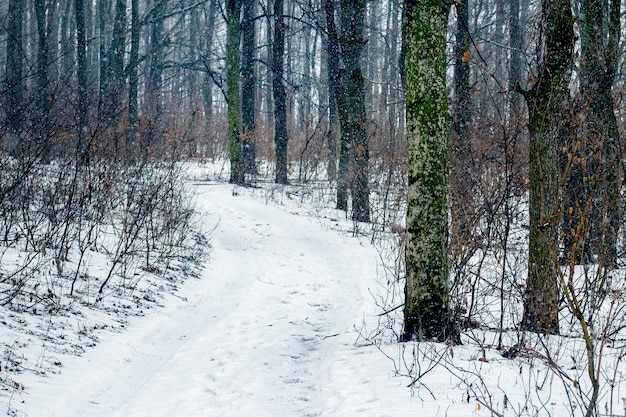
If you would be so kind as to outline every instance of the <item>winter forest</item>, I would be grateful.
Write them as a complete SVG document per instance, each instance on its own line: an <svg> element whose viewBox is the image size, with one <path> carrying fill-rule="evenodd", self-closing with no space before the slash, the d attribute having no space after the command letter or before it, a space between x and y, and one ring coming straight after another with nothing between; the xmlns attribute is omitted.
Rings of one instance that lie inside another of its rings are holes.
<svg viewBox="0 0 626 417"><path fill-rule="evenodd" d="M221 226L257 202L315 218L320 225L373 250L370 257L379 266L356 276L367 315L347 293L331 302L355 307L344 315L348 327L314 339L318 350L346 334L348 357L362 352L400 386L392 396L398 414L421 408L423 415L623 415L626 411L626 163L626 5L613 0L0 0L0 356L0 397L8 415L20 415L18 403L28 389L26 374L62 374L59 355L79 356L98 343L101 332L132 328L133 320L182 297L178 292L211 269L232 270L240 260L219 268ZM293 415L384 415L351 411L338 393L330 408L299 405ZM350 274L349 255L326 266ZM279 246L279 237L268 232L263 247ZM331 307L306 298L319 316ZM312 235L303 228L293 243ZM285 259L298 263L285 246ZM220 409L218 415L242 415ZM330 284L314 284L315 291Z"/></svg>

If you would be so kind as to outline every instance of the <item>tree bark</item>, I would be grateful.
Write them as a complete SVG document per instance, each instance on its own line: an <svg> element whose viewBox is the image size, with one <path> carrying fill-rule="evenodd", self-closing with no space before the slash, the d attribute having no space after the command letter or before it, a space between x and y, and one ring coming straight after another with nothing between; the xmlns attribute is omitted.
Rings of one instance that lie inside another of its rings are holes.
<svg viewBox="0 0 626 417"><path fill-rule="evenodd" d="M126 141L126 155L128 160L133 161L136 155L136 149L138 141L138 125L139 121L138 114L138 90L139 78L138 74L139 60L139 53L141 26L139 19L139 0L131 0L131 39L129 63L129 92L128 115L128 133Z"/></svg>
<svg viewBox="0 0 626 417"><path fill-rule="evenodd" d="M77 67L76 71L78 84L78 106L77 110L78 116L78 137L76 146L77 158L80 163L85 162L87 155L86 139L88 135L88 128L89 106L87 95L87 67L86 44L86 36L85 17L84 0L75 0L75 13L77 33Z"/></svg>
<svg viewBox="0 0 626 417"><path fill-rule="evenodd" d="M272 79L274 106L275 130L274 143L275 141L276 165L276 173L275 182L279 184L288 184L288 176L287 148L288 144L286 98L285 88L283 84L284 57L285 39L284 8L283 0L274 0L274 34L272 54Z"/></svg>
<svg viewBox="0 0 626 417"><path fill-rule="evenodd" d="M7 89L6 100L7 116L9 127L13 135L17 136L22 128L22 103L24 91L23 74L23 34L24 0L10 0L8 7L7 41L6 48L6 67L5 72Z"/></svg>
<svg viewBox="0 0 626 417"><path fill-rule="evenodd" d="M50 152L50 144L48 138L50 127L50 107L53 96L49 90L50 86L48 69L50 57L48 39L48 23L45 0L35 0L34 4L37 26L38 51L37 56L37 90L36 111L38 122L35 134L44 160L49 158Z"/></svg>
<svg viewBox="0 0 626 417"><path fill-rule="evenodd" d="M228 97L228 121L230 166L230 183L245 184L245 170L243 166L243 160L241 140L241 114L240 79L241 64L240 53L241 25L240 21L241 7L242 5L240 0L226 0L227 34L227 69L228 73L227 77Z"/></svg>
<svg viewBox="0 0 626 417"><path fill-rule="evenodd" d="M450 316L448 250L448 113L446 86L446 39L448 16L448 8L442 6L441 0L406 0L405 5L406 81L407 138L409 155L408 168L408 193L406 243L406 273L403 340L443 340L452 336Z"/></svg>
<svg viewBox="0 0 626 417"><path fill-rule="evenodd" d="M254 60L255 40L256 36L254 14L255 11L254 2L248 0L243 7L242 38L242 64L241 68L242 86L242 144L244 167L246 174L251 175L256 175L256 131L255 108L256 90Z"/></svg>
<svg viewBox="0 0 626 417"><path fill-rule="evenodd" d="M569 143L571 102L569 91L569 82L573 61L574 41L573 18L569 0L543 0L542 9L546 29L544 54L539 57L538 78L530 90L524 92L529 111L530 155L529 167L530 207L529 256L528 274L522 326L528 330L553 334L559 334L558 310L559 306L558 273L559 234L562 217L561 166L560 157L563 147Z"/></svg>
<svg viewBox="0 0 626 417"><path fill-rule="evenodd" d="M466 1L455 3L456 15L456 38L454 52L454 75L453 79L454 89L450 143L450 180L451 190L450 194L451 222L451 233L452 247L459 247L453 242L465 242L468 234L468 220L471 204L468 200L473 194L472 190L471 147L469 131L471 115L470 66L471 61L469 23L469 9Z"/></svg>
<svg viewBox="0 0 626 417"><path fill-rule="evenodd" d="M362 73L361 64L362 49L364 44L363 35L366 1L362 0L342 0L341 5L342 15L340 44L345 72L342 78L341 92L338 96L338 107L342 138L342 154L340 158L339 176L345 175L345 158L348 157L352 166L352 172L350 180L350 188L352 196L352 220L366 222L370 221L368 170L369 160L369 143L366 128L367 121L365 107L365 81Z"/></svg>
<svg viewBox="0 0 626 417"><path fill-rule="evenodd" d="M210 74L206 72L203 80L202 93L204 102L205 118L205 123L207 128L207 132L210 132L212 128L213 116L213 88L212 90L213 81ZM213 46L213 43L215 20L217 5L218 0L209 0L209 7L207 13L206 19L208 31L207 32L205 42L205 47L203 53L207 55Z"/></svg>
<svg viewBox="0 0 626 417"><path fill-rule="evenodd" d="M617 263L617 240L621 211L619 207L619 132L612 97L612 89L617 69L620 28L619 12L620 1L583 0L581 4L582 23L581 38L581 78L579 102L580 119L585 121L582 125L582 140L580 152L586 161L585 165L576 164L573 168L574 173L569 184L569 208L564 212L568 215L570 206L574 214L569 216L568 230L575 229L580 220L580 199L584 199L592 191L595 195L586 231L588 235L585 245L585 252L577 254L576 260L596 262L609 268L614 268ZM598 173L598 182L593 186L581 179L594 177ZM566 248L571 250L572 236L566 233Z"/></svg>

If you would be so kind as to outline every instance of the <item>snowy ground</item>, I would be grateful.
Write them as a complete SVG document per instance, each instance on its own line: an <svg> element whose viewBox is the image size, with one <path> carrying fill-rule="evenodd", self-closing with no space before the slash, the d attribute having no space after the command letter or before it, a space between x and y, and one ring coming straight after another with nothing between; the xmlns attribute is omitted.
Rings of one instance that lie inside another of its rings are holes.
<svg viewBox="0 0 626 417"><path fill-rule="evenodd" d="M205 227L212 229L210 257L200 279L188 279L176 292L161 292L157 308L147 308L138 316L116 321L109 312L85 311L77 319L88 332L69 330L60 335L61 322L55 320L56 338L79 340L73 349L54 349L42 334L18 332L18 325L45 328L31 317L2 312L1 342L7 347L13 344L22 371L11 376L11 384L0 392L0 412L15 416L55 417L344 416L463 416L568 415L573 406L562 388L571 382L548 368L540 358L509 360L489 347L495 336L487 332L467 333L464 345L452 348L439 344L368 343L362 336L378 327L381 312L372 295L386 297L378 283L384 275L380 254L366 237L356 237L348 231L354 226L331 211L316 215L291 208L296 196L267 189L241 190L222 182L198 181L194 186ZM563 355L578 355L581 348L563 343ZM570 374L584 380L584 366L574 364ZM615 405L626 392L621 384L616 384ZM407 374L422 376L412 384ZM30 349L30 355L17 354Z"/></svg>
<svg viewBox="0 0 626 417"><path fill-rule="evenodd" d="M368 289L377 275L377 253L364 237L359 239L333 229L316 218L293 214L273 204L245 195L233 195L233 186L217 183L197 184L198 203L208 226L217 225L211 236L210 259L201 279L187 281L174 296L166 296L164 307L150 310L145 316L131 319L130 330L98 333L99 343L82 355L59 359L63 364L56 375L27 372L14 379L24 388L12 393L11 407L17 414L36 417L107 416L287 416L396 415L399 410L415 409L404 379L391 377L392 364L373 347L354 347L357 336L354 325L360 325L367 311L373 311Z"/></svg>

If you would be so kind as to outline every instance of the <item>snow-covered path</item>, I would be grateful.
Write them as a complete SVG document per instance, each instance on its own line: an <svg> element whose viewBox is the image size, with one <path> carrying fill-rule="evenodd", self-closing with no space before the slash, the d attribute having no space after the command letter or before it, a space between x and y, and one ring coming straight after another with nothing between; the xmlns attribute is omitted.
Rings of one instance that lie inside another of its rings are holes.
<svg viewBox="0 0 626 417"><path fill-rule="evenodd" d="M133 321L129 333L103 335L101 343L82 357L66 362L60 375L31 382L21 408L29 416L138 417L363 415L369 409L372 415L384 415L382 390L375 394L371 383L388 382L376 380L375 370L364 371L359 361L348 358L354 355L355 325L361 323L365 301L370 302L366 287L376 274L377 253L372 247L321 225L315 218L296 215L247 196L232 196L232 187L224 184L202 184L197 186L200 207L206 214L207 226L218 224L211 237L211 258L201 280L189 280L178 293L179 298L170 296L164 308Z"/></svg>

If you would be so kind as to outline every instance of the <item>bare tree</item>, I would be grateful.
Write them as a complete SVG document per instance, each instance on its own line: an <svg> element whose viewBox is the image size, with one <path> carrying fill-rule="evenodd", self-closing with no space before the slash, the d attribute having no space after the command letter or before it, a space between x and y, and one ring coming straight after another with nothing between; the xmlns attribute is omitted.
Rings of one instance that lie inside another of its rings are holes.
<svg viewBox="0 0 626 417"><path fill-rule="evenodd" d="M243 160L241 140L241 109L240 86L240 47L241 25L240 18L242 5L240 0L226 0L226 7L227 29L227 62L228 80L227 84L228 88L228 119L229 141L229 151L231 167L230 170L230 181L234 183L241 184L245 183L245 170L243 166Z"/></svg>
<svg viewBox="0 0 626 417"><path fill-rule="evenodd" d="M241 77L242 99L241 103L242 107L242 147L245 174L256 175L256 125L255 116L256 108L255 101L256 97L255 56L254 57L256 36L255 23L255 1L246 1L243 6L242 31L242 54Z"/></svg>
<svg viewBox="0 0 626 417"><path fill-rule="evenodd" d="M343 157L340 153L339 176L345 175L349 172L345 159L349 158L352 171L350 177L350 186L352 197L352 218L357 221L370 222L369 193L369 144L366 126L367 121L365 105L365 85L361 67L361 59L364 42L363 36L366 2L362 0L341 0L341 32L340 43L343 63L341 85L341 93L337 96L342 139L342 149Z"/></svg>
<svg viewBox="0 0 626 417"><path fill-rule="evenodd" d="M281 184L288 184L288 172L287 149L289 138L287 131L287 120L286 97L285 87L283 83L285 37L284 6L283 0L274 0L274 33L272 47L272 78L274 109L275 130L274 137L276 157L276 171L275 182Z"/></svg>
<svg viewBox="0 0 626 417"><path fill-rule="evenodd" d="M543 0L542 12L545 46L539 60L536 81L529 90L519 90L524 96L529 109L530 155L529 181L530 187L530 225L527 291L524 306L523 326L530 330L549 333L559 333L558 311L559 307L559 264L558 260L559 246L559 234L562 216L561 160L560 156L564 145L568 144L571 132L568 120L571 113L571 100L569 92L569 82L574 56L574 22L569 0Z"/></svg>

